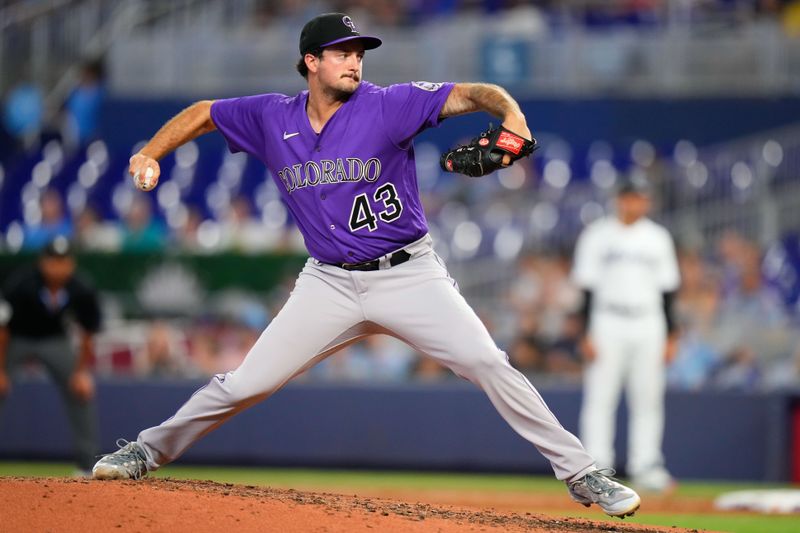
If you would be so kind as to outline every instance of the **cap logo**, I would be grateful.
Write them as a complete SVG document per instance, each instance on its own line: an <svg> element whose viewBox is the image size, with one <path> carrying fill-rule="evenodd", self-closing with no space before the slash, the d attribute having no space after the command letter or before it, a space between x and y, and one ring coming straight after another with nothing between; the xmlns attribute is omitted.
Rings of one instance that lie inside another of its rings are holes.
<svg viewBox="0 0 800 533"><path fill-rule="evenodd" d="M358 32L354 23L350 17L345 15L342 19L342 23L346 26L350 28L352 33L358 33Z"/></svg>

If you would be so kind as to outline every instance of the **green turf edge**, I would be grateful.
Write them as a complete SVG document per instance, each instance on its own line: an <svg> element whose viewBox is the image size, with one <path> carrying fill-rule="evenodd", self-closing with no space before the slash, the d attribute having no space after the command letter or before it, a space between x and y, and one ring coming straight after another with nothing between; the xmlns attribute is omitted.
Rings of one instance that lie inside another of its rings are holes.
<svg viewBox="0 0 800 533"><path fill-rule="evenodd" d="M524 475L423 472L327 470L292 468L235 467L180 465L170 465L152 474L157 477L171 477L179 479L202 479L233 483L284 486L300 484L324 487L347 486L362 487L455 490L537 491L564 492L564 484L552 477ZM737 490L777 488L788 488L785 484L777 484L685 481L680 483L677 492L679 496L712 498L726 492ZM74 473L74 467L66 463L12 462L0 462L0 475L11 476L62 476Z"/></svg>
<svg viewBox="0 0 800 533"><path fill-rule="evenodd" d="M639 511L634 517L625 518L624 523L693 529L708 531L738 533L791 533L799 531L800 520L797 516L777 515L756 515L736 513L727 515L719 514L675 513L648 513ZM546 513L553 516L566 516L606 521L613 523L619 520L594 512L573 513L565 512Z"/></svg>

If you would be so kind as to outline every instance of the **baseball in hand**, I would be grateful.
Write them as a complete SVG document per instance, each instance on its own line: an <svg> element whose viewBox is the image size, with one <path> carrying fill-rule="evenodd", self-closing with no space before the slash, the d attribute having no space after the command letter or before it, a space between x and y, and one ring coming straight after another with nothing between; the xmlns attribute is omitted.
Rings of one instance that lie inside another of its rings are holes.
<svg viewBox="0 0 800 533"><path fill-rule="evenodd" d="M143 191L149 191L153 189L158 183L158 179L155 175L154 168L148 167L145 172L143 177L140 172L137 172L134 177L134 182L137 188Z"/></svg>

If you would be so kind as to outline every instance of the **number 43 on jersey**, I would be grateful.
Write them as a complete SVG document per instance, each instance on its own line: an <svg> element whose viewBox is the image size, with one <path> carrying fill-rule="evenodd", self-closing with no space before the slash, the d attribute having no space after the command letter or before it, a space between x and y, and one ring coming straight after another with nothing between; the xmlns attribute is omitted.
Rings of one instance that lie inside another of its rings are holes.
<svg viewBox="0 0 800 533"><path fill-rule="evenodd" d="M378 219L384 222L390 223L400 217L403 210L403 206L397 195L396 189L392 183L386 183L374 191L373 198L374 202L383 204L383 209L376 214L373 210L368 197L367 193L358 194L354 199L349 222L351 232L357 231L365 227L371 232L378 228Z"/></svg>

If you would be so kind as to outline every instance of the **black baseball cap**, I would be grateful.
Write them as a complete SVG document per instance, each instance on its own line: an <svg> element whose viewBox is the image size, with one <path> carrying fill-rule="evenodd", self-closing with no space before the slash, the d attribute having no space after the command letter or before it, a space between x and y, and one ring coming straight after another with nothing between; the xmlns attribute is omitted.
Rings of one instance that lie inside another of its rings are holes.
<svg viewBox="0 0 800 533"><path fill-rule="evenodd" d="M47 244L42 250L41 255L44 257L53 257L60 258L67 257L72 255L72 247L70 241L64 236L58 235L50 241Z"/></svg>
<svg viewBox="0 0 800 533"><path fill-rule="evenodd" d="M618 196L629 194L638 194L647 196L651 194L651 187L648 181L645 179L628 178L623 180L619 185L616 192Z"/></svg>
<svg viewBox="0 0 800 533"><path fill-rule="evenodd" d="M360 34L350 16L343 13L327 13L318 16L306 23L301 32L299 46L301 55L336 44L357 39L362 42L365 50L375 49L383 43L379 38L372 36L365 36Z"/></svg>

